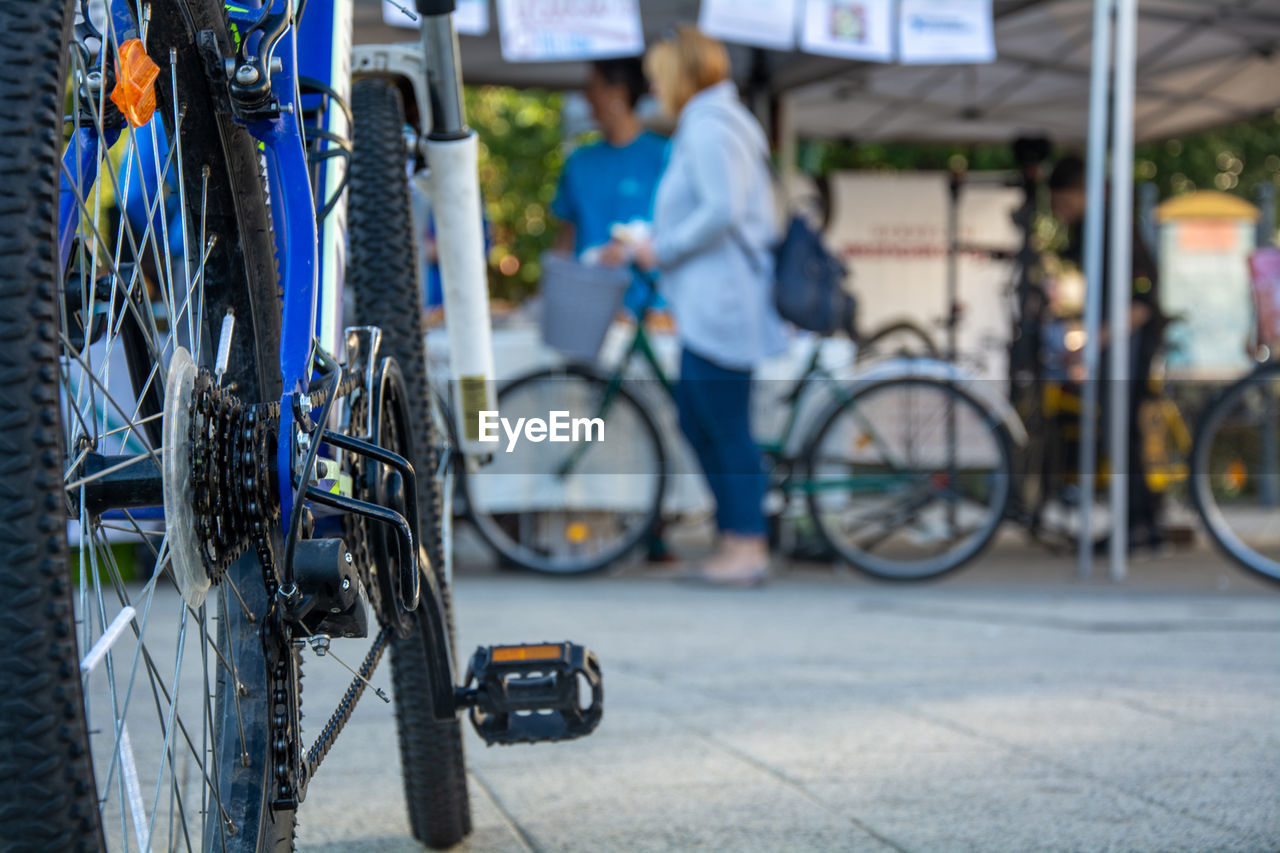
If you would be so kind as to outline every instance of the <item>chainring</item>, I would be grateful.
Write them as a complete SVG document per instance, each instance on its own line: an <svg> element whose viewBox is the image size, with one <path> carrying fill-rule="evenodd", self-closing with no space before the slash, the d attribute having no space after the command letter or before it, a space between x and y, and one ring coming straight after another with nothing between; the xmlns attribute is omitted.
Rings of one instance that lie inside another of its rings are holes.
<svg viewBox="0 0 1280 853"><path fill-rule="evenodd" d="M398 580L402 559L413 559L413 555L400 555L395 533L390 526L349 513L344 520L344 536L379 622L403 635L413 628L413 613L406 608ZM372 394L362 391L353 398L350 421L352 425L372 423L373 434L361 438L408 459L413 460L413 438L406 387L400 370L393 358L383 358L374 374ZM346 469L351 477L354 498L394 510L407 517L408 505L404 491L405 485L398 473L377 462L352 453L346 455ZM411 526L415 526L417 519L410 519Z"/></svg>

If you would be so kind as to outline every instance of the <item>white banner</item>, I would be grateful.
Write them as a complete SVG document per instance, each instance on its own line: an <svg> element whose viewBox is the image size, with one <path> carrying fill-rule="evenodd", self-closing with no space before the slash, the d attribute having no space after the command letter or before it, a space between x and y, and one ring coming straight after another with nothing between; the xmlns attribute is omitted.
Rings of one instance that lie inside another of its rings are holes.
<svg viewBox="0 0 1280 853"><path fill-rule="evenodd" d="M948 176L940 172L877 173L852 171L834 173L830 182L834 217L825 234L828 246L849 266L851 290L858 296L858 326L867 332L886 321L907 318L929 330L939 344L944 336L937 322L947 314L946 292ZM957 343L964 363L985 378L996 379L1006 376L1011 307L1007 297L1011 265L974 253L960 255L958 291L964 310ZM975 183L963 188L958 216L961 243L1016 250L1020 237L1010 217L1022 200L1019 189Z"/></svg>
<svg viewBox="0 0 1280 853"><path fill-rule="evenodd" d="M809 53L869 61L888 62L893 60L892 27L892 6L890 0L806 0L800 39L801 49Z"/></svg>
<svg viewBox="0 0 1280 853"><path fill-rule="evenodd" d="M784 51L794 50L796 41L797 0L702 0L697 27L707 34L725 41Z"/></svg>
<svg viewBox="0 0 1280 853"><path fill-rule="evenodd" d="M574 61L639 55L644 52L644 40L637 0L498 0L499 26L503 59L509 62L535 62Z"/></svg>
<svg viewBox="0 0 1280 853"><path fill-rule="evenodd" d="M987 63L996 59L992 0L900 0L899 29L899 60L904 63L931 64Z"/></svg>
<svg viewBox="0 0 1280 853"><path fill-rule="evenodd" d="M488 33L490 25L488 0L456 0L456 11L454 15L454 24L458 34L472 36L483 36ZM390 26L416 29L420 28L420 20L415 20L407 15L403 9L416 13L414 0L396 0L395 4L387 0L383 0L383 21Z"/></svg>

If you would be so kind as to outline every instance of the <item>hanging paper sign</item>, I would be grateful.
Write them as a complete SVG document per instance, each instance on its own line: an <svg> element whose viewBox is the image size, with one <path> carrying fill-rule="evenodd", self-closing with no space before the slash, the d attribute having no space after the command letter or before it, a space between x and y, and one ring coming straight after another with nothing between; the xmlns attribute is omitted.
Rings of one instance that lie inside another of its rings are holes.
<svg viewBox="0 0 1280 853"><path fill-rule="evenodd" d="M992 5L991 0L900 0L899 29L899 58L902 63L935 64L989 63L996 59Z"/></svg>
<svg viewBox="0 0 1280 853"><path fill-rule="evenodd" d="M644 40L637 0L497 0L502 57L509 62L537 62L574 61L640 55L644 50Z"/></svg>
<svg viewBox="0 0 1280 853"><path fill-rule="evenodd" d="M460 35L483 36L489 32L489 0L456 0L456 10L453 15L455 29ZM383 21L390 26L419 29L421 16L417 14L414 0L383 0ZM408 16L406 9L418 16L417 20Z"/></svg>
<svg viewBox="0 0 1280 853"><path fill-rule="evenodd" d="M790 52L795 46L797 0L702 0L697 27L706 34L725 41Z"/></svg>
<svg viewBox="0 0 1280 853"><path fill-rule="evenodd" d="M801 49L809 53L861 60L887 62L893 60L892 27L892 9L890 0L806 0L800 40Z"/></svg>

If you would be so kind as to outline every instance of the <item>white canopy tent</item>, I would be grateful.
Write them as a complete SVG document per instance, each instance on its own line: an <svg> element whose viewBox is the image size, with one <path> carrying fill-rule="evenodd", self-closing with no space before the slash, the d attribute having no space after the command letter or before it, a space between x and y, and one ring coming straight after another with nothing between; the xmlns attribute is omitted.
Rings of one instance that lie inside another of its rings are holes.
<svg viewBox="0 0 1280 853"><path fill-rule="evenodd" d="M994 0L997 60L992 64L965 66L912 66L863 62L731 45L737 81L746 93L787 97L792 113L789 122L798 136L882 140L1008 141L1020 134L1041 133L1060 143L1083 143L1087 129L1092 0ZM1140 0L1138 5L1135 125L1137 140L1160 138L1249 117L1280 106L1280 3L1275 0ZM491 9L488 35L461 38L464 78L470 83L568 89L580 87L586 75L582 63L508 63L502 59L495 11ZM644 32L650 43L676 23L696 21L700 0L638 0ZM383 23L381 0L356 0L356 43L389 43L414 40L412 32Z"/></svg>
<svg viewBox="0 0 1280 853"><path fill-rule="evenodd" d="M990 65L931 67L860 64L797 90L791 96L794 123L801 135L846 136L856 139L1006 141L1026 132L1041 133L1060 143L1083 143L1088 125L1093 0L1024 0L1000 4L996 27L998 60ZM1253 116L1280 104L1280 2L1210 2L1206 0L1140 0L1138 7L1135 125L1137 139L1161 138Z"/></svg>
<svg viewBox="0 0 1280 853"><path fill-rule="evenodd" d="M1025 135L1045 135L1054 142L1088 146L1090 198L1104 198L1106 154L1111 151L1111 183L1116 186L1132 186L1133 140L1157 139L1248 118L1280 107L1280 0L993 0L996 61L982 65L940 66L870 63L731 45L736 81L753 103L779 107L778 145L790 152L797 137L908 141L1001 142ZM1104 309L1112 319L1110 458L1113 471L1127 471L1127 342L1132 196L1118 192L1109 199L1111 306L1101 306L1100 287L1088 287L1086 364L1092 377L1097 375L1099 330ZM463 75L468 82L573 89L585 80L585 68L575 63L505 63L496 25L485 36L462 38ZM652 41L676 23L697 19L699 0L639 0L646 41ZM1126 480L1120 475L1111 481L1111 578L1125 576ZM403 41L405 32L384 25L381 0L356 0L357 43ZM1094 204L1086 221L1086 279L1093 284L1101 278L1105 208ZM1096 459L1093 454L1097 384L1087 384L1081 466L1083 493L1091 492ZM1083 514L1079 572L1087 576L1092 562L1087 513Z"/></svg>

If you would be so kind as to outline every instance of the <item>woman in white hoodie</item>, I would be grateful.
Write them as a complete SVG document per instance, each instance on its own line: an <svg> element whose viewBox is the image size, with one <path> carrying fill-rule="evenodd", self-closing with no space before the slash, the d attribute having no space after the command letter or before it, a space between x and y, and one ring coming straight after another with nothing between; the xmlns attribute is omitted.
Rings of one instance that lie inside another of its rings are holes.
<svg viewBox="0 0 1280 853"><path fill-rule="evenodd" d="M703 566L697 576L709 582L753 586L767 578L768 552L762 504L767 484L760 455L750 433L750 382L754 365L785 348L783 326L773 308L771 247L777 238L767 138L756 120L740 103L724 45L687 26L672 38L654 45L645 61L652 88L665 111L678 118L668 165L656 191L652 242L636 248L635 259L641 267L661 270L662 288L671 305L682 345L679 401L681 427L696 452L716 501L720 542L716 553Z"/></svg>

